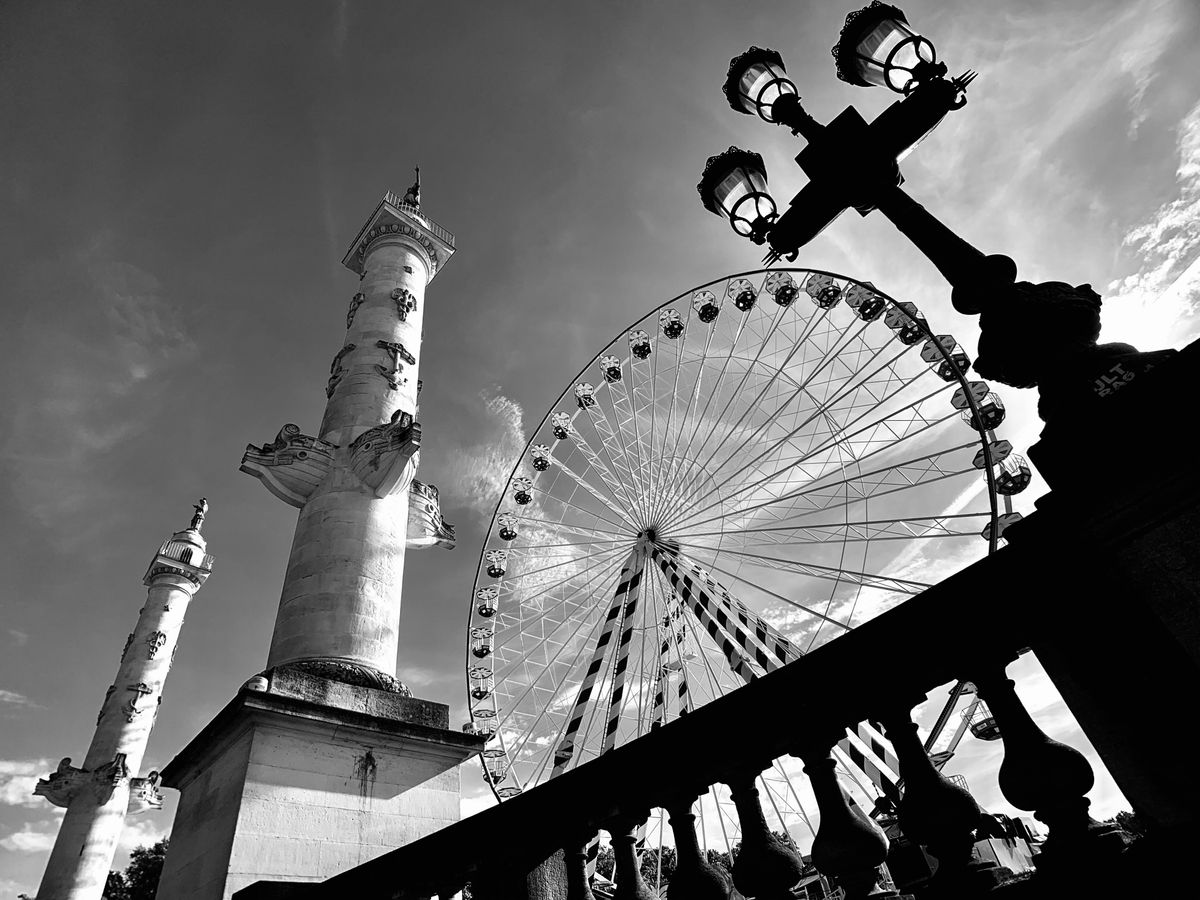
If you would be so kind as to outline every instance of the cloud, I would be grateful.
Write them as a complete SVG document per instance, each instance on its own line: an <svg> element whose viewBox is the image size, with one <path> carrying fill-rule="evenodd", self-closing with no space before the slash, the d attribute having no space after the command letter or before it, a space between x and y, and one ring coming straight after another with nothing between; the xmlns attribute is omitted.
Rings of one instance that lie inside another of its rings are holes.
<svg viewBox="0 0 1200 900"><path fill-rule="evenodd" d="M22 825L21 829L0 839L0 847L13 852L24 853L37 853L49 851L53 846L58 832L59 822L51 820L36 823L28 822Z"/></svg>
<svg viewBox="0 0 1200 900"><path fill-rule="evenodd" d="M28 633L15 629L9 628L8 632L14 644L18 647L23 647L28 643L29 637Z"/></svg>
<svg viewBox="0 0 1200 900"><path fill-rule="evenodd" d="M48 759L37 759L33 760L0 760L0 805L15 806L31 808L47 808L47 803L44 798L34 796L33 791L38 779L53 771L55 763Z"/></svg>
<svg viewBox="0 0 1200 900"><path fill-rule="evenodd" d="M488 808L498 804L495 798L489 791L475 796L468 796L464 795L460 797L460 814L461 818L466 818Z"/></svg>
<svg viewBox="0 0 1200 900"><path fill-rule="evenodd" d="M1178 345L1193 337L1197 331L1196 312L1200 297L1200 106L1199 102L1179 124L1177 143L1179 160L1176 172L1177 198L1163 204L1144 222L1128 231L1123 243L1134 252L1139 264L1137 271L1114 282L1109 287L1116 294L1105 302L1103 320L1105 333L1150 349L1167 344Z"/></svg>
<svg viewBox="0 0 1200 900"><path fill-rule="evenodd" d="M0 705L6 705L18 707L41 708L39 705L33 702L23 695L17 692L0 689Z"/></svg>
<svg viewBox="0 0 1200 900"><path fill-rule="evenodd" d="M127 853L139 847L151 845L157 842L169 833L169 822L164 823L153 817L127 818L125 825L118 843L118 851Z"/></svg>
<svg viewBox="0 0 1200 900"><path fill-rule="evenodd" d="M504 488L510 473L526 443L524 413L520 404L500 393L499 385L479 393L484 408L475 418L478 424L474 433L478 438L473 444L452 450L448 456L448 474L440 479L445 486L443 496L450 495L454 507L469 507L486 520Z"/></svg>

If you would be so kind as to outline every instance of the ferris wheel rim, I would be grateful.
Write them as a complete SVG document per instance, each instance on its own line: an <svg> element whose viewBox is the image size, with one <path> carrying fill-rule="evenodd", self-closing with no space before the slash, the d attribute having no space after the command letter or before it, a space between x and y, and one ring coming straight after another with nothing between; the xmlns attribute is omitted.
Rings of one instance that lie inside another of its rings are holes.
<svg viewBox="0 0 1200 900"><path fill-rule="evenodd" d="M795 276L797 284L802 284L809 275L825 276L848 285L862 286L883 300L889 309L902 309L901 302L869 281L818 268L790 266L782 267L766 266L720 276L685 290L655 306L616 332L580 369L548 406L518 454L504 481L504 486L492 511L477 562L475 581L477 587L491 537L513 482L546 424L570 396L573 389L605 355L610 353L620 340L667 308L714 286L756 276L765 278L774 273L784 273ZM997 493L994 471L994 461L990 443L995 440L994 430L972 426L982 453L986 463L983 467L990 510L988 516L990 535L987 540L989 554L996 551L999 539L998 521L1001 501L1011 513L1011 497ZM967 372L953 366L953 380L963 391L969 410L979 422L979 402L968 386ZM943 361L950 362L950 353L942 346L925 316L911 319L926 340L932 341ZM468 603L467 631L477 622L475 597L473 593ZM471 724L476 721L469 677L466 686L467 709ZM464 670L469 671L472 665L471 644L467 641ZM488 781L492 792L502 803L497 784Z"/></svg>

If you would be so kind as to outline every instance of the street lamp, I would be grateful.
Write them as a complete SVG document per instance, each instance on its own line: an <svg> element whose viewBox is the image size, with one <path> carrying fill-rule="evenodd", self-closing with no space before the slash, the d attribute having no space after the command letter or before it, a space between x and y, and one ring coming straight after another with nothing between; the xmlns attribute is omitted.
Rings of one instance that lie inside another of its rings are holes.
<svg viewBox="0 0 1200 900"><path fill-rule="evenodd" d="M768 192L766 171L758 154L734 148L708 159L698 189L705 208L727 219L738 234L771 248L764 261L794 260L799 250L849 207L865 216L878 209L939 269L952 287L951 302L960 313L982 316L976 371L1013 387L1040 387L1042 418L1057 414L1084 415L1089 402L1109 394L1105 373L1146 371L1162 354L1140 354L1127 344L1098 345L1100 297L1087 285L1016 282L1017 266L1007 255L985 255L945 225L904 191L899 164L951 111L963 108L974 71L949 79L932 43L910 27L901 9L876 1L849 15L833 52L839 78L857 86L883 86L902 96L869 123L851 106L824 125L802 109L796 85L788 78L782 56L773 49L752 47L731 61L723 90L733 110L788 128L807 142L795 160L809 180L781 214ZM895 321L898 335L916 340ZM880 313L856 298L874 316Z"/></svg>
<svg viewBox="0 0 1200 900"><path fill-rule="evenodd" d="M698 187L705 207L716 214L728 218L734 231L758 244L763 244L768 230L777 217L777 210L773 200L767 192L766 172L760 154L731 147L724 152L708 159Z"/></svg>
<svg viewBox="0 0 1200 900"><path fill-rule="evenodd" d="M926 80L944 77L947 66L937 61L935 48L931 42L911 29L903 12L897 8L875 0L870 6L849 14L838 42L832 50L837 66L837 74L840 79L859 86L883 86L906 95Z"/></svg>

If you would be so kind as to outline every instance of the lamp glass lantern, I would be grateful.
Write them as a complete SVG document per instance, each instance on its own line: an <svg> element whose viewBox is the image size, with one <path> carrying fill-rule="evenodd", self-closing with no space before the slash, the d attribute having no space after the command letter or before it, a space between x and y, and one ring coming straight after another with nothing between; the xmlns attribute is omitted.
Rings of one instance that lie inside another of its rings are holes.
<svg viewBox="0 0 1200 900"><path fill-rule="evenodd" d="M697 188L705 207L715 214L728 218L735 232L760 244L764 242L766 234L778 215L776 205L767 190L767 178L761 155L731 146L727 151L709 158Z"/></svg>
<svg viewBox="0 0 1200 900"><path fill-rule="evenodd" d="M758 115L767 122L778 123L772 111L775 103L784 94L797 95L796 85L788 78L781 56L774 50L754 46L731 61L723 91L730 105L735 111Z"/></svg>
<svg viewBox="0 0 1200 900"><path fill-rule="evenodd" d="M931 41L912 30L900 9L875 0L870 6L849 14L838 42L833 49L839 79L861 86L882 86L906 95L925 79L944 74L944 66L938 64L935 49Z"/></svg>

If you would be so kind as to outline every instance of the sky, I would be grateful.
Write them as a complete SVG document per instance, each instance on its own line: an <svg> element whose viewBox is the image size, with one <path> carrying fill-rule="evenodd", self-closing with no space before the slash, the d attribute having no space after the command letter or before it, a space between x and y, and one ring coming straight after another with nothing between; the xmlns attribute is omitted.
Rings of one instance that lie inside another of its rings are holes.
<svg viewBox="0 0 1200 900"><path fill-rule="evenodd" d="M161 540L186 524L199 495L212 504L205 531L216 570L191 607L145 766L163 766L264 664L296 513L237 470L245 444L268 442L287 421L311 433L320 421L328 362L342 341L346 304L358 281L339 261L385 190L404 192L421 164L424 211L456 235L458 251L427 290L421 479L437 484L460 546L409 555L398 672L419 696L450 704L453 727L466 719L462 675L464 630L478 550L499 489L532 428L581 366L631 320L691 286L757 265L762 253L701 208L694 187L706 157L734 144L762 152L780 205L804 182L789 160L800 149L786 133L730 111L720 91L728 60L754 42L780 50L811 114L826 121L851 102L871 118L893 98L836 81L829 50L851 5L822 2L401 3L99 4L11 0L0 7L0 700L0 897L35 889L58 823L54 808L27 794L60 757L84 755L97 709L145 593L140 577ZM933 40L952 71L979 70L969 100L904 162L908 191L981 249L1012 255L1025 279L1092 283L1106 298L1104 337L1153 350L1195 338L1200 282L1200 9L1190 0L965 1L905 3L910 22ZM881 218L846 215L802 252L798 265L844 272L918 303L932 324L973 350L975 324L955 314L938 273ZM1045 678L1025 661L1019 688L1050 733L1091 752ZM1004 808L994 784L995 749L973 742L959 761L984 805ZM1010 390L1007 436L1020 449L1036 439L1035 397ZM164 811L130 821L121 854L170 830L174 796ZM1092 796L1098 813L1121 809L1116 787L1103 779ZM475 770L464 773L465 812L485 803Z"/></svg>

